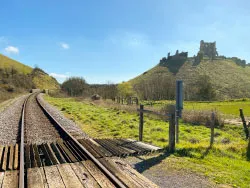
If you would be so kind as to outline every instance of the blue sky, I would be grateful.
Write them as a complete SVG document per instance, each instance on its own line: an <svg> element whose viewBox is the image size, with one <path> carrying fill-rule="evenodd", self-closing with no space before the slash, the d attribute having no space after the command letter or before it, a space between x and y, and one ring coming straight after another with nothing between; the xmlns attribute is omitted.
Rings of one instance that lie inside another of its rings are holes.
<svg viewBox="0 0 250 188"><path fill-rule="evenodd" d="M229 57L236 56L250 62L250 1L213 0L209 1L197 0L182 1L176 0L169 1L165 0L94 0L90 1L80 0L39 0L10 0L1 2L0 11L0 53L33 67L37 65L55 77L61 82L68 76L82 76L90 83L105 83L109 81L117 83L131 79L156 65L162 57L167 56L168 51L174 54L176 50L189 52L190 57L198 52L200 40L211 41L216 41L218 53Z"/></svg>

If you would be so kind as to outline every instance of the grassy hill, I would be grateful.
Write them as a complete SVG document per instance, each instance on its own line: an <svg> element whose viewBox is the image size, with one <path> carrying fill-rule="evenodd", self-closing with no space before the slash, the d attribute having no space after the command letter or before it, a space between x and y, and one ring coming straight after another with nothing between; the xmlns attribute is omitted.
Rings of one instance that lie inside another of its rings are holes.
<svg viewBox="0 0 250 188"><path fill-rule="evenodd" d="M203 84L198 81L202 82L205 77L211 85L215 96L214 99L221 100L235 98L239 98L250 97L250 66L241 66L236 63L232 58L218 58L214 60L203 59L200 63L196 64L194 58L187 58L184 63L182 59L181 62L177 62L177 60L165 63L161 63L139 76L129 81L133 85L138 87L140 84L151 83L151 85L156 85L159 80L161 81L165 78L169 80L170 79L174 82L167 84L173 88L173 96L175 92L173 86L175 80L180 79L184 81L184 86L185 98L191 100L197 100L197 96L195 96L199 89ZM165 88L167 89L167 85Z"/></svg>
<svg viewBox="0 0 250 188"><path fill-rule="evenodd" d="M0 54L0 101L2 101L15 96L21 93L26 92L30 89L34 88L47 89L59 89L60 87L57 81L42 70L38 68L32 68L19 62Z"/></svg>
<svg viewBox="0 0 250 188"><path fill-rule="evenodd" d="M28 74L32 72L32 68L19 62L9 58L1 54L0 55L0 69L11 69L13 68L20 73L24 74Z"/></svg>

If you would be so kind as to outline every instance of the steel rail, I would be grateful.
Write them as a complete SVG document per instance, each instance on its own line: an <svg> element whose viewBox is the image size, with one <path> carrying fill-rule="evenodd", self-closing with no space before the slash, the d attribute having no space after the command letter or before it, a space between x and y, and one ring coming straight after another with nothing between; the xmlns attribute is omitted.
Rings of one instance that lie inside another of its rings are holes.
<svg viewBox="0 0 250 188"><path fill-rule="evenodd" d="M25 174L24 169L25 171L24 162L24 135L25 117L25 113L26 105L28 100L32 94L31 94L25 99L22 110L21 125L21 134L20 145L20 149L19 160L20 158L19 167L19 188L24 188L25 184L24 186L24 178Z"/></svg>
<svg viewBox="0 0 250 188"><path fill-rule="evenodd" d="M128 187L124 185L122 181L121 181L110 172L100 161L96 158L84 147L64 128L53 116L49 113L36 97L36 101L37 101L39 105L48 117L67 135L71 140L75 142L76 145L86 153L92 162L94 162L105 175L114 183L116 187L124 188Z"/></svg>

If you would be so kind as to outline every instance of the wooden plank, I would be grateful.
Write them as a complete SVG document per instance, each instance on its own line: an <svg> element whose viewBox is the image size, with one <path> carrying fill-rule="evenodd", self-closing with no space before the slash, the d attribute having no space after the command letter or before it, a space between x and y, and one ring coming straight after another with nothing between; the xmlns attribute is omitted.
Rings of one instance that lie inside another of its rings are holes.
<svg viewBox="0 0 250 188"><path fill-rule="evenodd" d="M63 156L66 162L69 162L67 163L71 162L71 160L65 151L64 151L62 146L58 143L56 145L60 152Z"/></svg>
<svg viewBox="0 0 250 188"><path fill-rule="evenodd" d="M50 155L49 155L47 150L44 144L41 144L40 146L42 150L45 157L45 164L48 166L53 165L53 163L50 157Z"/></svg>
<svg viewBox="0 0 250 188"><path fill-rule="evenodd" d="M137 144L139 146L150 149L151 150L161 150L162 148L149 144L142 142L131 139L127 139L128 142L132 142Z"/></svg>
<svg viewBox="0 0 250 188"><path fill-rule="evenodd" d="M142 142L136 142L137 145L142 147L147 148L152 151L162 150L162 148L149 144Z"/></svg>
<svg viewBox="0 0 250 188"><path fill-rule="evenodd" d="M31 168L30 153L30 147L31 146L27 145L25 147L25 164L26 168Z"/></svg>
<svg viewBox="0 0 250 188"><path fill-rule="evenodd" d="M142 151L140 148L131 146L131 142L130 142L125 139L117 139L117 142L121 142L120 143L123 147L127 147L126 148L134 151L134 153L132 154L136 155Z"/></svg>
<svg viewBox="0 0 250 188"><path fill-rule="evenodd" d="M80 144L87 149L94 157L98 158L102 157L99 153L94 150L89 144L88 145L86 141L85 143L85 139L77 140L80 142L78 143L82 143Z"/></svg>
<svg viewBox="0 0 250 188"><path fill-rule="evenodd" d="M14 171L7 171L5 172L3 181L2 186L4 188L18 188L18 171L16 170L12 170Z"/></svg>
<svg viewBox="0 0 250 188"><path fill-rule="evenodd" d="M127 156L134 153L134 151L133 151L128 148L122 147L120 143L119 145L116 141L116 139L104 139L104 140L113 146L117 148L117 151L118 149L120 153L122 153L121 157L122 156Z"/></svg>
<svg viewBox="0 0 250 188"><path fill-rule="evenodd" d="M72 163L70 164L75 173L78 177L78 178L84 187L92 188L96 188L100 187L98 183L97 182L88 171L82 164L83 163L77 162L76 163Z"/></svg>
<svg viewBox="0 0 250 188"><path fill-rule="evenodd" d="M135 144L137 141L133 140L130 141L125 139L121 139L123 142L124 140L124 146L125 146L130 149L136 150L138 153L139 154L143 154L150 151L151 150L146 150L143 148Z"/></svg>
<svg viewBox="0 0 250 188"><path fill-rule="evenodd" d="M110 146L102 139L96 139L96 140L98 143L99 144L111 153L112 153L112 156L120 156L120 152L117 150L115 150L117 149Z"/></svg>
<svg viewBox="0 0 250 188"><path fill-rule="evenodd" d="M74 172L70 165L65 163L66 164L63 164L57 165L57 167L61 175L62 179L64 183L67 188L79 188L83 187L83 186Z"/></svg>
<svg viewBox="0 0 250 188"><path fill-rule="evenodd" d="M109 158L102 158L98 160L113 174L119 179L128 187L140 187L140 185L126 174L124 171L120 170L117 166L113 161L108 159Z"/></svg>
<svg viewBox="0 0 250 188"><path fill-rule="evenodd" d="M123 161L117 158L108 159L111 160L116 164L117 168L118 168L126 174L126 176L131 177L129 178L138 183L139 185L139 187L147 187L158 188L158 186L149 180L141 174L134 169L129 165Z"/></svg>
<svg viewBox="0 0 250 188"><path fill-rule="evenodd" d="M2 160L4 149L4 147L2 146L0 146L0 169L2 165Z"/></svg>
<svg viewBox="0 0 250 188"><path fill-rule="evenodd" d="M32 146L34 153L36 161L38 167L41 167L42 165L42 163L40 157L38 148L36 144L33 144Z"/></svg>
<svg viewBox="0 0 250 188"><path fill-rule="evenodd" d="M72 145L70 146L74 148L74 152L75 152L79 155L80 159L78 160L84 160L88 159L87 155L86 155L84 151L83 153L83 151L74 141L70 140L69 142L68 140L68 144Z"/></svg>
<svg viewBox="0 0 250 188"><path fill-rule="evenodd" d="M115 187L110 181L97 167L92 161L88 160L87 161L83 161L81 162L94 178L98 183L101 187L113 188Z"/></svg>
<svg viewBox="0 0 250 188"><path fill-rule="evenodd" d="M128 155L135 155L136 153L136 151L126 147L123 143L122 141L121 143L121 141L117 139L113 139L112 141L118 145L120 147L121 147L127 151Z"/></svg>
<svg viewBox="0 0 250 188"><path fill-rule="evenodd" d="M82 156L78 153L80 152L77 152L77 151L70 142L71 141L65 141L64 144L72 154L77 160L77 161L81 161L83 160Z"/></svg>
<svg viewBox="0 0 250 188"><path fill-rule="evenodd" d="M8 169L11 170L13 169L14 165L13 163L14 159L14 146L12 145L10 145L9 150L9 156Z"/></svg>
<svg viewBox="0 0 250 188"><path fill-rule="evenodd" d="M58 148L55 143L51 143L51 147L55 154L60 163L66 163L66 160L65 159Z"/></svg>
<svg viewBox="0 0 250 188"><path fill-rule="evenodd" d="M0 188L2 188L3 178L4 180L4 175L5 173L4 172L0 172Z"/></svg>
<svg viewBox="0 0 250 188"><path fill-rule="evenodd" d="M7 162L8 150L8 146L5 146L4 149L3 160L1 169L4 171L6 171L7 167Z"/></svg>
<svg viewBox="0 0 250 188"><path fill-rule="evenodd" d="M33 147L31 143L30 148L30 154L31 166L32 168L37 167L38 167L37 160L36 162L35 152Z"/></svg>
<svg viewBox="0 0 250 188"><path fill-rule="evenodd" d="M109 149L111 148L115 150L118 155L116 156L125 156L127 155L127 151L120 147L114 142L113 143L111 139L102 139L102 141L106 144L107 148L105 149Z"/></svg>
<svg viewBox="0 0 250 188"><path fill-rule="evenodd" d="M94 140L92 139L86 139L86 142L89 143L94 150L104 157L106 157L104 156L108 157L112 156L112 153L107 150Z"/></svg>
<svg viewBox="0 0 250 188"><path fill-rule="evenodd" d="M45 174L49 188L65 188L65 186L62 179L57 167L58 166L45 166L44 168L43 166L45 173Z"/></svg>
<svg viewBox="0 0 250 188"><path fill-rule="evenodd" d="M17 170L18 169L19 159L19 145L17 144L15 145L14 156L14 170Z"/></svg>
<svg viewBox="0 0 250 188"><path fill-rule="evenodd" d="M70 160L70 162L77 162L77 160L73 154L71 152L62 142L58 142L58 143L63 150Z"/></svg>
<svg viewBox="0 0 250 188"><path fill-rule="evenodd" d="M49 188L48 185L47 180L45 175L44 168L43 167L39 167L40 173L43 179L44 187L45 188Z"/></svg>
<svg viewBox="0 0 250 188"><path fill-rule="evenodd" d="M52 149L48 143L43 144L45 145L46 149L53 164L54 165L59 164L59 162Z"/></svg>
<svg viewBox="0 0 250 188"><path fill-rule="evenodd" d="M39 167L34 167L36 168L31 168L27 169L27 187L34 188L44 188L43 176L42 175Z"/></svg>

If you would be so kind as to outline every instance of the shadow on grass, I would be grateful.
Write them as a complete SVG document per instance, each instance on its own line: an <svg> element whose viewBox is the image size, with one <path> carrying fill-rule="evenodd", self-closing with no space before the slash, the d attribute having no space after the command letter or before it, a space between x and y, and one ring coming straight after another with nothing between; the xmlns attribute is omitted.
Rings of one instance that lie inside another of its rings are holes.
<svg viewBox="0 0 250 188"><path fill-rule="evenodd" d="M144 159L140 157L137 157L137 158L142 160L142 161L135 164L134 166L137 171L141 173L156 165L160 163L165 159L170 156L171 153L166 149L163 153L155 157L150 158L148 159ZM209 152L212 148L210 145L209 147L205 149L204 147L203 151L204 151L202 154L202 149L200 148L195 149L193 148L182 148L176 149L176 151L172 154L178 157L184 157L197 158L201 158L203 159ZM200 155L198 156L193 154L193 152L200 153Z"/></svg>
<svg viewBox="0 0 250 188"><path fill-rule="evenodd" d="M165 152L161 154L158 156L150 158L145 160L143 160L143 159L138 157L140 159L142 159L143 161L140 162L135 164L134 166L137 171L141 173L154 166L160 163L170 155L170 152L169 154L166 150Z"/></svg>
<svg viewBox="0 0 250 188"><path fill-rule="evenodd" d="M210 145L202 155L200 158L203 159L207 156L209 152L212 148L212 145Z"/></svg>

